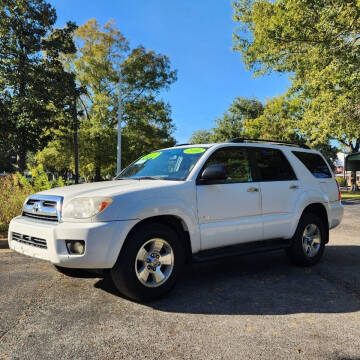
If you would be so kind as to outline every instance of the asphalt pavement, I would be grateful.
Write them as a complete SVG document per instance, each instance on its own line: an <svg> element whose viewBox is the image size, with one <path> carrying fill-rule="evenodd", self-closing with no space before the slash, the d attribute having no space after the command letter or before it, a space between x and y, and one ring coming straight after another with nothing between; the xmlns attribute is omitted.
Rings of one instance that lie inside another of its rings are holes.
<svg viewBox="0 0 360 360"><path fill-rule="evenodd" d="M282 251L190 266L175 290L166 298L146 304L140 304L124 299L118 294L110 281L96 276L72 278L59 274L49 263L20 255L5 249L0 250L0 359L205 359L360 359L360 203L349 201L345 207L345 217L341 225L330 232L330 242L326 249L322 262L313 268L297 268L291 265Z"/></svg>

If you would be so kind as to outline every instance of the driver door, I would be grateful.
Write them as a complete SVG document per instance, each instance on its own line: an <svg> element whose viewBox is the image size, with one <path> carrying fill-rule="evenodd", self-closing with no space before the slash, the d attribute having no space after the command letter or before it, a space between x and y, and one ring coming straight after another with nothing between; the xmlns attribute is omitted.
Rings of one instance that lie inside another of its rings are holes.
<svg viewBox="0 0 360 360"><path fill-rule="evenodd" d="M253 181L253 173L250 164L249 156L247 148L243 147L225 147L214 152L208 159L200 173L209 165L220 164L226 168L228 177L224 180L209 184L197 184L197 196L198 214L201 237L201 246L202 250L238 244L263 239L263 226L261 210L261 196L259 183Z"/></svg>

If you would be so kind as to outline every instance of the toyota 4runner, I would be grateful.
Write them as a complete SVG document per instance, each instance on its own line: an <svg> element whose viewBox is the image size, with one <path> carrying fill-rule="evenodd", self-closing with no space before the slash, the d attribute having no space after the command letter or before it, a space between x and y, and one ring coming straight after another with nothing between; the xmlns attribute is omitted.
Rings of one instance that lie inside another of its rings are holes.
<svg viewBox="0 0 360 360"><path fill-rule="evenodd" d="M12 220L9 227L8 240L10 248L20 253L49 261L60 271L65 273L73 269L107 269L117 289L127 297L138 300L146 300L162 296L174 286L184 266L192 261L202 261L220 257L283 249L294 264L301 266L313 265L319 261L329 240L329 229L336 227L341 221L343 214L339 188L329 165L319 152L291 144L233 139L226 143L198 145L182 145L153 152L140 158L125 169L112 181L76 185L48 190L32 195L25 201L22 214Z"/></svg>

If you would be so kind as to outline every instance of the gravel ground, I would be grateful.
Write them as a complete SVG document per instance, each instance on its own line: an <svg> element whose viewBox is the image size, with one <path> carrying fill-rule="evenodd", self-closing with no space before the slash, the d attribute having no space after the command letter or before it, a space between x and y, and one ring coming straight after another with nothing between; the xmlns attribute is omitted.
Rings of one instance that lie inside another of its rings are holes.
<svg viewBox="0 0 360 360"><path fill-rule="evenodd" d="M143 305L119 297L110 281L96 277L84 278L72 278L59 274L46 262L23 256L7 250L0 250L0 359L207 359L360 359L360 221L360 203L347 202L343 224L331 232L329 245L321 263L309 270L290 266L283 252L271 253L196 265L188 269L177 287L167 298Z"/></svg>

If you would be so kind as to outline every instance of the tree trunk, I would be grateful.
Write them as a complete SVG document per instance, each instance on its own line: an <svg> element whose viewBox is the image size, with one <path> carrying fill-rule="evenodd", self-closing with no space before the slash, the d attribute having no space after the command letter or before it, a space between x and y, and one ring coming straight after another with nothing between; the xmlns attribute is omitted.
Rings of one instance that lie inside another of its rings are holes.
<svg viewBox="0 0 360 360"><path fill-rule="evenodd" d="M356 175L356 171L352 171L351 174L351 191L356 191L358 190Z"/></svg>
<svg viewBox="0 0 360 360"><path fill-rule="evenodd" d="M24 148L20 148L17 155L17 165L18 171L23 175L26 168L26 151Z"/></svg>
<svg viewBox="0 0 360 360"><path fill-rule="evenodd" d="M101 174L101 168L100 163L97 162L95 166L95 176L94 180L95 182L100 181L102 181Z"/></svg>

